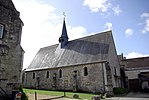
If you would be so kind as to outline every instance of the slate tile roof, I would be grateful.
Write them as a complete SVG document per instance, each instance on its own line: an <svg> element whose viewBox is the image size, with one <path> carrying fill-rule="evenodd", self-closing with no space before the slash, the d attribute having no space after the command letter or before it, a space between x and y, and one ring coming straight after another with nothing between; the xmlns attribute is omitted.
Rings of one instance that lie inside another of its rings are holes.
<svg viewBox="0 0 149 100"><path fill-rule="evenodd" d="M121 60L121 64L126 66L123 67L128 68L145 68L149 69L149 57L141 57L137 58L125 59Z"/></svg>
<svg viewBox="0 0 149 100"><path fill-rule="evenodd" d="M46 47L40 49L29 66L28 69L32 69L47 68L52 68L66 66L81 64L87 63L98 62L98 61L100 62L104 60L107 60L107 57L110 49L110 45L112 45L113 41L112 35L112 31L106 31L108 32L104 32L89 36L74 40L68 42L67 46L64 48L60 48L60 44L58 44Z"/></svg>

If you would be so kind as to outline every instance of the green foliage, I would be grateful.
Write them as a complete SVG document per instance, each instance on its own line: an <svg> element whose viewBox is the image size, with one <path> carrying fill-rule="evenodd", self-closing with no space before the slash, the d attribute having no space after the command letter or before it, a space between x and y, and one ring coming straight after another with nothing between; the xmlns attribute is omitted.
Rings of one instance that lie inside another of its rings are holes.
<svg viewBox="0 0 149 100"><path fill-rule="evenodd" d="M102 94L101 99L105 99L106 97L107 96L103 95Z"/></svg>
<svg viewBox="0 0 149 100"><path fill-rule="evenodd" d="M114 95L115 94L123 94L127 92L126 89L125 89L121 87L117 87L113 88Z"/></svg>
<svg viewBox="0 0 149 100"><path fill-rule="evenodd" d="M93 100L100 100L101 98L101 94L100 96L96 95L97 96L93 96L92 99Z"/></svg>
<svg viewBox="0 0 149 100"><path fill-rule="evenodd" d="M23 90L23 88L21 84L19 88L19 89L22 93L21 100L28 100L28 97L27 96Z"/></svg>
<svg viewBox="0 0 149 100"><path fill-rule="evenodd" d="M73 94L73 98L77 98L78 100L79 96L78 94L77 94Z"/></svg>

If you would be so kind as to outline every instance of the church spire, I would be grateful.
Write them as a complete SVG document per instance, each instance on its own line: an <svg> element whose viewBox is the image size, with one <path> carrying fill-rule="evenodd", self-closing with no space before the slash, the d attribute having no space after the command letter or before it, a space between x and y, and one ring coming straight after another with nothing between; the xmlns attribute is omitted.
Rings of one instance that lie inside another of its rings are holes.
<svg viewBox="0 0 149 100"><path fill-rule="evenodd" d="M61 48L65 47L67 45L68 41L69 38L68 38L66 26L65 22L65 18L66 16L64 12L63 15L64 17L63 21L63 25L61 37L60 36L59 41L61 44Z"/></svg>

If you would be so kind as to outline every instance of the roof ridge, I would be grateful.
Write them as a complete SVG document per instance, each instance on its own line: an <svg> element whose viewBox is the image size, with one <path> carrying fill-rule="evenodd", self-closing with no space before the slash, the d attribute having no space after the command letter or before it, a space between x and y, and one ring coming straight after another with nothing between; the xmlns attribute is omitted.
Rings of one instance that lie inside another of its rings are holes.
<svg viewBox="0 0 149 100"><path fill-rule="evenodd" d="M86 36L76 39L73 40L85 39L84 38L92 37L98 35L109 34L110 33L111 34L112 33L111 29L110 31L100 32L94 34L90 34L87 36ZM72 39L71 41L73 41Z"/></svg>
<svg viewBox="0 0 149 100"><path fill-rule="evenodd" d="M112 33L112 30L108 30L110 31L100 32L99 32L95 34L86 36L76 39L68 41L69 42L71 42L77 40L84 39L89 37L93 37L93 36L106 34ZM47 46L39 48L42 49L55 46L59 45L59 43L55 44L54 44Z"/></svg>

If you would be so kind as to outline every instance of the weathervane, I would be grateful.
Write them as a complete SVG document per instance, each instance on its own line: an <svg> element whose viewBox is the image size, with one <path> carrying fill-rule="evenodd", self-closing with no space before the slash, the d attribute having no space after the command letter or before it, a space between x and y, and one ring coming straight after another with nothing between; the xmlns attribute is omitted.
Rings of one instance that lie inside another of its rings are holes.
<svg viewBox="0 0 149 100"><path fill-rule="evenodd" d="M65 20L66 15L64 11L63 14Z"/></svg>

